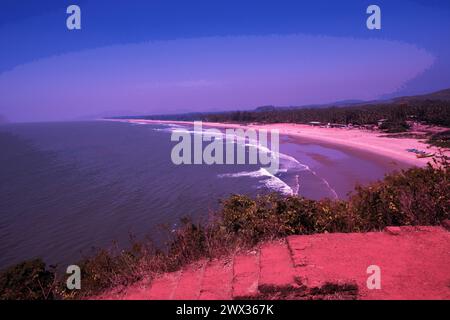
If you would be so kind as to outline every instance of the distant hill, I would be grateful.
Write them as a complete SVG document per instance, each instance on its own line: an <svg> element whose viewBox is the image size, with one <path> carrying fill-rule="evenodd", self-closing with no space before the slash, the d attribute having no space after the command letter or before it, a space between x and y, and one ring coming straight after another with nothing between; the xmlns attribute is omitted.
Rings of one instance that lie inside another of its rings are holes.
<svg viewBox="0 0 450 320"><path fill-rule="evenodd" d="M424 108L437 101L441 101L445 103L445 110L449 106L450 98L450 89L446 89L439 91L421 95L397 97L392 99L367 101L361 100L343 100L330 103L305 105L301 106L276 106L270 105L260 106L253 109L239 110L233 110L218 112L194 112L188 113L132 116L132 113L120 112L115 112L114 115L102 116L108 118L135 118L161 120L178 120L191 121L200 120L211 121L212 118L216 121L253 121L270 122L270 119L260 119L261 114L280 114L296 112L298 117L294 119L288 119L285 117L279 117L279 122L288 121L304 122L306 118L310 121L320 119L320 115L315 113L323 110L323 114L334 113L333 109L338 108L341 114L349 113L346 119L338 119L323 117L322 121L329 122L340 122L345 123L349 122L370 123L374 122L366 119L350 120L352 114L356 113L367 114L369 106L375 120L388 117L388 114L392 113L394 108L402 107L401 105L406 103L411 106ZM442 110L437 111L433 111L433 120L427 119L423 120L433 124L449 126L449 121L447 114L442 115ZM309 112L308 118L301 116L301 110L305 114ZM374 107L378 107L378 112L374 112Z"/></svg>
<svg viewBox="0 0 450 320"><path fill-rule="evenodd" d="M325 108L333 106L346 106L357 105L368 104L372 103L371 101L357 100L341 100L343 101L338 101L330 103L320 104L316 104L297 106L263 106L257 107L257 108L253 110L259 112L264 112L276 110L292 110L296 109L319 108Z"/></svg>
<svg viewBox="0 0 450 320"><path fill-rule="evenodd" d="M450 101L450 88L431 93L422 95L411 96L407 96L395 98L392 100L397 103L405 103L414 101L435 100L446 101Z"/></svg>
<svg viewBox="0 0 450 320"><path fill-rule="evenodd" d="M283 106L275 107L277 106L264 106L258 107L253 111L263 112L277 110L283 110L304 109L317 108L340 107L358 106L379 104L383 104L394 103L394 104L411 103L430 100L431 101L450 101L450 88L427 94L411 96L404 96L386 100L373 100L369 101L361 100L347 100L337 101L329 103L320 104L316 104L297 106L291 106L287 107Z"/></svg>

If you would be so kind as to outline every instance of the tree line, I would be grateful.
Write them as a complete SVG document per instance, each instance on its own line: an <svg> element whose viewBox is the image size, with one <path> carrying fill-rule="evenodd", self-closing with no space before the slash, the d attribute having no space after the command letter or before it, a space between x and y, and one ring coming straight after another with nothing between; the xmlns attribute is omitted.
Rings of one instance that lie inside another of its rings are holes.
<svg viewBox="0 0 450 320"><path fill-rule="evenodd" d="M138 117L143 119L164 120L193 121L198 120L210 122L228 122L249 123L253 122L262 123L296 123L303 124L313 122L319 122L324 124L359 125L378 125L380 120L384 120L384 126L399 129L403 127L407 128L407 122L411 121L427 123L428 124L450 127L450 101L424 100L426 101L412 101L400 103L385 103L360 105L337 107L336 106L316 108L308 107L310 108L287 108L265 107L250 111L238 111L211 113L194 113L171 115L160 115L146 116Z"/></svg>

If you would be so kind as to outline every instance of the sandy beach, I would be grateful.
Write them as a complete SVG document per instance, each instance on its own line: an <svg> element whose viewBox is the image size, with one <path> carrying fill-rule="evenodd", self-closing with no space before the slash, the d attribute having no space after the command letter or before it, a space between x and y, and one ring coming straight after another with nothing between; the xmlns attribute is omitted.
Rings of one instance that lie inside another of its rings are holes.
<svg viewBox="0 0 450 320"><path fill-rule="evenodd" d="M202 122L203 127L226 128L247 128L271 130L278 129L280 134L287 135L301 139L313 140L329 144L352 148L390 158L414 166L425 166L432 158L417 158L415 154L407 151L407 149L416 149L438 154L441 152L443 155L450 156L449 150L445 150L429 145L423 140L408 138L395 138L389 137L385 134L377 131L370 131L358 129L332 128L313 127L308 125L287 123L263 124L252 124L246 125L226 123ZM132 123L143 123L193 125L193 122L181 121L147 120L135 119L119 120Z"/></svg>

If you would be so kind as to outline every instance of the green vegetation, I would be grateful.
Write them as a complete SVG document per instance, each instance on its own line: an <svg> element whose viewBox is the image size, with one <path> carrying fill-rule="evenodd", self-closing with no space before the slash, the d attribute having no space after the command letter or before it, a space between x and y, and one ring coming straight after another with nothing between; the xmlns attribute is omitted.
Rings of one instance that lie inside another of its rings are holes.
<svg viewBox="0 0 450 320"><path fill-rule="evenodd" d="M450 101L444 101L426 100L424 101L409 100L406 102L401 102L335 107L325 107L303 108L293 107L285 108L265 107L259 108L254 111L244 111L213 113L195 113L178 115L156 116L143 116L138 118L160 120L178 120L188 121L199 120L211 122L238 122L249 123L253 122L264 123L308 123L313 121L317 121L325 124L329 123L336 124L370 125L377 126L382 119L388 120L383 125L381 129L391 132L399 132L406 131L409 127L406 121L420 122L435 125L450 127Z"/></svg>
<svg viewBox="0 0 450 320"><path fill-rule="evenodd" d="M427 142L432 145L443 148L450 148L450 130L448 130L446 131L434 134L429 138Z"/></svg>
<svg viewBox="0 0 450 320"><path fill-rule="evenodd" d="M65 278L60 277L58 285L52 286L53 273L45 269L45 265L39 260L23 263L4 271L0 276L0 299L11 299L80 298L97 294L114 287L131 284L136 281L150 278L157 273L174 271L189 263L204 258L211 258L230 253L240 248L249 248L262 241L292 235L331 232L361 232L382 230L385 226L416 225L437 225L449 218L450 204L450 168L446 159L442 158L434 166L430 165L424 168L414 168L387 175L384 180L357 187L347 201L325 199L318 201L296 196L284 197L277 194L263 195L253 198L241 195L234 195L222 201L221 207L208 224L197 224L188 219L183 220L182 227L175 232L165 251L155 248L150 240L140 241L133 239L131 247L127 250L114 249L108 250L100 250L93 256L79 262L82 272L82 290L68 291L64 289ZM49 289L54 290L46 294Z"/></svg>
<svg viewBox="0 0 450 320"><path fill-rule="evenodd" d="M382 119L388 119L387 123L393 126L404 127L407 120L412 120L425 123L450 127L450 102L429 101L425 101L420 103L400 104L385 104L363 105L344 107L312 108L302 109L277 109L269 111L237 112L203 116L202 120L216 122L250 122L273 123L281 122L298 123L308 123L312 121L318 121L324 123L330 123L366 125L378 125L378 121Z"/></svg>
<svg viewBox="0 0 450 320"><path fill-rule="evenodd" d="M0 300L33 300L52 299L54 296L54 283L55 277L54 270L47 270L44 262L40 259L36 259L23 262L9 268L0 273Z"/></svg>
<svg viewBox="0 0 450 320"><path fill-rule="evenodd" d="M382 123L379 127L379 129L387 133L393 133L406 132L409 130L410 126L406 121L398 120L400 121L386 121Z"/></svg>

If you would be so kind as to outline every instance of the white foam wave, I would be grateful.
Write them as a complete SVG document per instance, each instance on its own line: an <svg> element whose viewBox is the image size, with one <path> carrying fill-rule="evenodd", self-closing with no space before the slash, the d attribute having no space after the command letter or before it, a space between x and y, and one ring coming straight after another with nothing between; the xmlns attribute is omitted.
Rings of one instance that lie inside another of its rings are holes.
<svg viewBox="0 0 450 320"><path fill-rule="evenodd" d="M212 136L218 139L226 139L227 142L230 142L244 144L245 146L255 148L268 154L272 159L276 158L286 160L293 163L295 167L299 166L306 170L309 168L298 161L298 160L293 157L286 154L280 152L276 152L272 150L266 146L256 143L250 143L246 137L242 137L235 134L231 134L222 132L210 132L205 130L201 131L189 130L186 128L182 132L194 134L198 134ZM180 131L176 129L170 129L171 132L180 132ZM292 165L288 165L289 168L293 167Z"/></svg>
<svg viewBox="0 0 450 320"><path fill-rule="evenodd" d="M147 123L143 122L139 122L135 121L137 122L130 122L131 125L147 125Z"/></svg>
<svg viewBox="0 0 450 320"><path fill-rule="evenodd" d="M217 175L221 178L226 177L235 178L242 177L263 178L262 182L264 183L267 188L280 192L287 195L293 195L295 194L291 187L282 180L272 174L264 168L260 168L259 170L255 171L247 171L235 173L227 174L223 174Z"/></svg>
<svg viewBox="0 0 450 320"><path fill-rule="evenodd" d="M286 172L290 169L293 169L303 171L308 171L322 181L331 194L335 199L339 199L337 193L331 186L327 180L317 175L317 173L308 166L300 162L294 157L280 152L276 152L267 147L250 140L248 138L239 136L234 133L232 134L225 132L210 132L205 129L201 131L194 130L187 127L174 124L166 124L169 128L159 129L155 128L155 130L173 132L180 132L213 136L217 139L224 139L228 142L243 144L248 147L255 148L268 154L273 159L286 160L284 161L280 161L281 168L279 168L278 172ZM262 177L268 177L264 182L266 186L277 191L280 191L285 194L299 194L300 188L299 175L296 175L296 182L295 191L281 179L271 174L266 169L262 168L260 170L251 172L243 172L231 174L218 175L224 177L242 177L246 176L255 178Z"/></svg>

